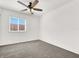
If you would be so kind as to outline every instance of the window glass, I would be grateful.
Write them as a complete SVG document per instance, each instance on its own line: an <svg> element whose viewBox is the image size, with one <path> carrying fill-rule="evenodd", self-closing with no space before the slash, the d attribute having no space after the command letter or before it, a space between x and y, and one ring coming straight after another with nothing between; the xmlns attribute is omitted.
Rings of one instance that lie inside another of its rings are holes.
<svg viewBox="0 0 79 59"><path fill-rule="evenodd" d="M13 16L10 20L10 24L18 24L18 18L14 17Z"/></svg>
<svg viewBox="0 0 79 59"><path fill-rule="evenodd" d="M19 19L19 28L20 32L21 30L25 30L25 20L23 19Z"/></svg>
<svg viewBox="0 0 79 59"><path fill-rule="evenodd" d="M25 20L23 19L19 19L19 24L25 25Z"/></svg>
<svg viewBox="0 0 79 59"><path fill-rule="evenodd" d="M14 17L12 17L9 22L10 22L10 30L13 31L17 31L18 29L18 19Z"/></svg>

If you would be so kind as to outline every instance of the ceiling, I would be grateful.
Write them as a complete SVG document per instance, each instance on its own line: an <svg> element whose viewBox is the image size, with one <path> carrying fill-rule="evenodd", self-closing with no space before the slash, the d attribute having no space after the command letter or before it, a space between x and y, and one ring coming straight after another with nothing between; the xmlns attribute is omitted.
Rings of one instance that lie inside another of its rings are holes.
<svg viewBox="0 0 79 59"><path fill-rule="evenodd" d="M39 0L39 2L37 6L36 7L43 9L43 12L35 12L39 14L41 13L45 13L51 10L59 7L62 6L67 3L73 0ZM18 11L22 12L21 11L21 10L26 8L26 7L18 3L17 4L17 0L0 0L0 7L1 7L13 10ZM25 3L27 6L29 1L34 1L32 0L19 0Z"/></svg>

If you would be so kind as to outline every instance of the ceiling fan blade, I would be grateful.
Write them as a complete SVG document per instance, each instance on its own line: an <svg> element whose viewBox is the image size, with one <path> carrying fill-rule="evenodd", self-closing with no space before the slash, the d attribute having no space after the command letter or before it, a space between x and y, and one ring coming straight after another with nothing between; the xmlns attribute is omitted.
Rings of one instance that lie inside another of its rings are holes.
<svg viewBox="0 0 79 59"><path fill-rule="evenodd" d="M33 10L40 11L44 11L41 9L37 8L33 8Z"/></svg>
<svg viewBox="0 0 79 59"><path fill-rule="evenodd" d="M23 3L24 2L18 1L17 2L25 6L25 7L29 7Z"/></svg>
<svg viewBox="0 0 79 59"><path fill-rule="evenodd" d="M23 11L27 11L27 9L22 9L24 10L20 10Z"/></svg>
<svg viewBox="0 0 79 59"><path fill-rule="evenodd" d="M36 0L32 3L32 7L35 7L39 2L40 1Z"/></svg>

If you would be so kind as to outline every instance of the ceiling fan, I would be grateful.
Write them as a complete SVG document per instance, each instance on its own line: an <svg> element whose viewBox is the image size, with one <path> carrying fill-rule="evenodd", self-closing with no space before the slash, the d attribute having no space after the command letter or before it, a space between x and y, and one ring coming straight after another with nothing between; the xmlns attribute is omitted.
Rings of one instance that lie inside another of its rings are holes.
<svg viewBox="0 0 79 59"><path fill-rule="evenodd" d="M20 1L16 1L19 3L23 5L28 8L28 9L24 9L21 11L27 11L29 9L30 11L31 14L33 14L32 10L39 11L43 11L43 10L38 8L34 8L39 2L40 1L36 0L33 2L29 2L29 5L27 5Z"/></svg>

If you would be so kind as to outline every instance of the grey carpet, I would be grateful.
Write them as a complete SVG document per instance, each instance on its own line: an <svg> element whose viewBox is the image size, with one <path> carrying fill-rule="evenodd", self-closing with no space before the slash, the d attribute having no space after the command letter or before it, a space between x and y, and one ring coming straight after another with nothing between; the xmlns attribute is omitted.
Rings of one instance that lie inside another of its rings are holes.
<svg viewBox="0 0 79 59"><path fill-rule="evenodd" d="M35 40L37 41L32 41L28 42L15 44L6 46L1 46L0 49L0 58L79 58L79 55L76 54L63 49L50 44L44 42L39 40Z"/></svg>

